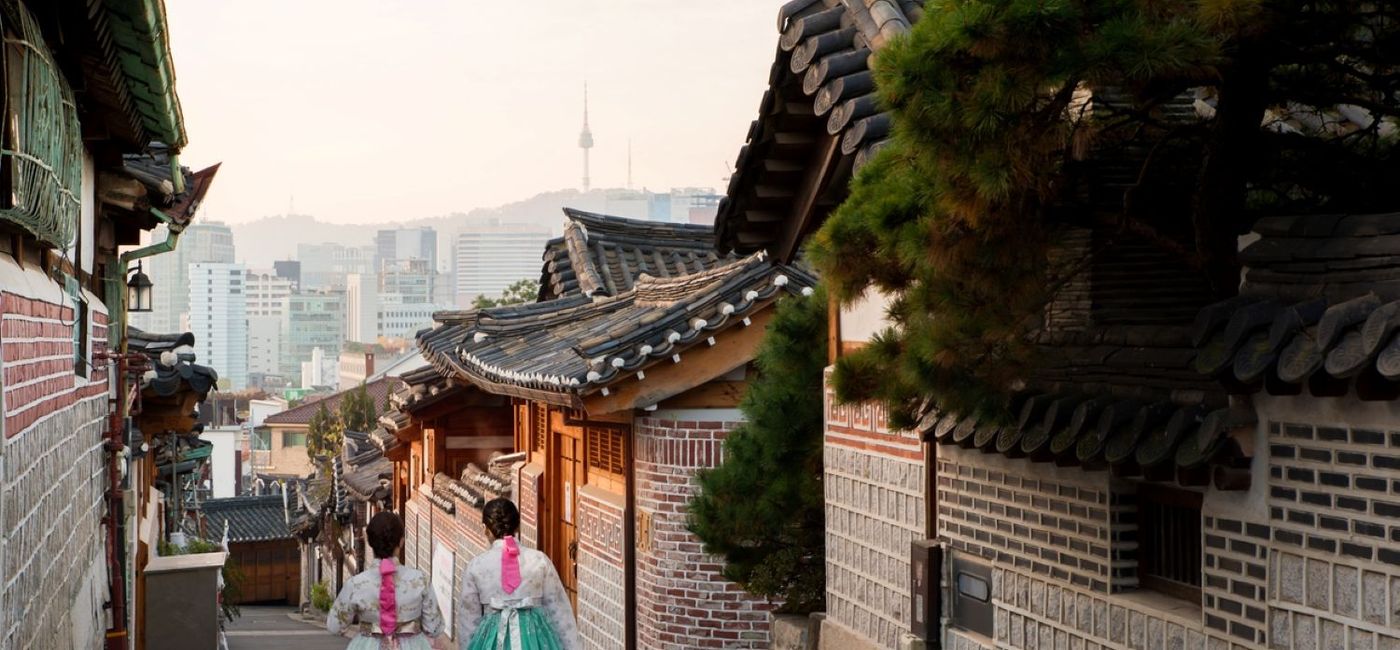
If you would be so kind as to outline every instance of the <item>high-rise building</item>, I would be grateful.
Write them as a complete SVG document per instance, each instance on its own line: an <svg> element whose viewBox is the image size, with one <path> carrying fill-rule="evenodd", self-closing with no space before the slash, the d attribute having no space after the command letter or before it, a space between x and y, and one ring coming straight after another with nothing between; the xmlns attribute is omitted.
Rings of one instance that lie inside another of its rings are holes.
<svg viewBox="0 0 1400 650"><path fill-rule="evenodd" d="M325 289L344 289L346 285L346 276L350 274L373 274L375 270L376 247L372 246L346 246L336 243L325 243L321 244L299 244L297 255L301 265L299 288L303 291L313 291Z"/></svg>
<svg viewBox="0 0 1400 650"><path fill-rule="evenodd" d="M154 332L172 332L184 329L190 313L190 289L189 266L194 263L231 263L235 261L232 230L221 222L197 222L186 227L173 251L142 260L143 269L153 283L151 312L131 314L131 323L138 328ZM151 242L165 241L170 232L163 225L152 232Z"/></svg>
<svg viewBox="0 0 1400 650"><path fill-rule="evenodd" d="M291 281L294 287L299 287L301 280L301 262L297 260L280 260L274 262L274 269L277 276Z"/></svg>
<svg viewBox="0 0 1400 650"><path fill-rule="evenodd" d="M438 259L437 250L437 232L431 227L379 230L375 236L376 259L376 270L381 270L396 263L417 260L425 261L430 269L436 271Z"/></svg>
<svg viewBox="0 0 1400 650"><path fill-rule="evenodd" d="M345 304L344 310L345 318L345 341L361 343L372 343L377 339L378 333L377 314L380 294L377 290L375 276L371 274L349 274L346 281Z"/></svg>
<svg viewBox="0 0 1400 650"><path fill-rule="evenodd" d="M537 279L540 273L541 261L540 253L550 236L549 232L528 225L483 225L457 234L454 247L454 276L457 289L455 298L458 306L469 306L477 296L497 297L508 286L520 280Z"/></svg>
<svg viewBox="0 0 1400 650"><path fill-rule="evenodd" d="M197 358L218 369L220 386L236 390L247 386L248 356L247 295L245 291L245 269L241 264L219 263L194 263L189 266L188 278L189 284L188 296L190 329L195 335L195 353Z"/></svg>
<svg viewBox="0 0 1400 650"><path fill-rule="evenodd" d="M280 367L283 375L290 378L301 377L302 362L311 362L313 349L321 348L323 356L337 362L344 339L345 320L344 311L344 294L323 291L319 292L303 292L291 295L283 322L283 351Z"/></svg>
<svg viewBox="0 0 1400 650"><path fill-rule="evenodd" d="M378 290L381 294L398 294L403 296L403 301L407 303L429 303L433 301L435 287L440 278L427 260L403 260L380 267Z"/></svg>
<svg viewBox="0 0 1400 650"><path fill-rule="evenodd" d="M283 330L283 320L295 285L292 280L267 271L253 271L248 273L246 284L248 324L249 375L277 375L281 373L280 357L282 352Z"/></svg>
<svg viewBox="0 0 1400 650"><path fill-rule="evenodd" d="M401 295L395 294L380 295L378 306L378 335L387 339L413 339L418 330L430 327L433 322L433 313L443 308L429 303L410 303L404 302Z"/></svg>

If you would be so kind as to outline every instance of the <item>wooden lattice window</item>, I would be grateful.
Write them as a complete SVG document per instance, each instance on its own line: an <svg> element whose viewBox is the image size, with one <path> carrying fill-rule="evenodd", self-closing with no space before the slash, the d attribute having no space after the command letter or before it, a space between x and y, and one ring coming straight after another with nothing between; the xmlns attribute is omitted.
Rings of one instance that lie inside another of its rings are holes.
<svg viewBox="0 0 1400 650"><path fill-rule="evenodd" d="M548 437L550 428L549 423L549 412L548 407L540 404L534 405L533 448L534 452L544 454L546 447L546 441Z"/></svg>
<svg viewBox="0 0 1400 650"><path fill-rule="evenodd" d="M595 427L585 428L586 460L590 482L619 489L623 488L626 469L624 442L624 432L619 429Z"/></svg>
<svg viewBox="0 0 1400 650"><path fill-rule="evenodd" d="M1144 485L1139 489L1138 571L1139 583L1144 588L1193 602L1199 602L1202 578L1201 553L1201 506L1202 498L1200 493L1157 486Z"/></svg>

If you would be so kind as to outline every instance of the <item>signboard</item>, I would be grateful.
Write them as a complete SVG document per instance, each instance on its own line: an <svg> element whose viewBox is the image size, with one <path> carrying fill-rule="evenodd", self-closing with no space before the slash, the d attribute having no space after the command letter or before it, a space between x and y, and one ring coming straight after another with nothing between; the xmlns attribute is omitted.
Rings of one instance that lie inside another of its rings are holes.
<svg viewBox="0 0 1400 650"><path fill-rule="evenodd" d="M444 630L450 635L453 629L453 602L454 566L455 554L440 541L434 540L433 544L431 584L444 620Z"/></svg>

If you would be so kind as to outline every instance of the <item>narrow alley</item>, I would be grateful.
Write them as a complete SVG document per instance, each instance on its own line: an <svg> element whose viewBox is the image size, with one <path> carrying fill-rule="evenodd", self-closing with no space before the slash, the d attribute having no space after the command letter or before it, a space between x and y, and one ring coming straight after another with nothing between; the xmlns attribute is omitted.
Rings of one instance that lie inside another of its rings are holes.
<svg viewBox="0 0 1400 650"><path fill-rule="evenodd" d="M295 610L290 607L242 607L241 616L229 624L226 634L229 650L344 650L346 640L328 633L323 627L293 619L291 615Z"/></svg>

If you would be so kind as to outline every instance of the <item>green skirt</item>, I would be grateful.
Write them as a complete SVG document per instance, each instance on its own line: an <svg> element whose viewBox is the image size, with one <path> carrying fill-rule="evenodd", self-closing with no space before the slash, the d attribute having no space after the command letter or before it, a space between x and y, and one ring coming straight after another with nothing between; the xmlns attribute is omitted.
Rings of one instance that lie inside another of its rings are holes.
<svg viewBox="0 0 1400 650"><path fill-rule="evenodd" d="M541 612L534 608L519 609L510 621L503 637L499 634L503 619L503 612L494 612L483 618L469 642L464 646L465 650L512 650L517 647L521 650L561 650L562 646L553 628ZM498 639L504 639L504 645L498 645ZM519 646L515 645L515 638L519 638Z"/></svg>

